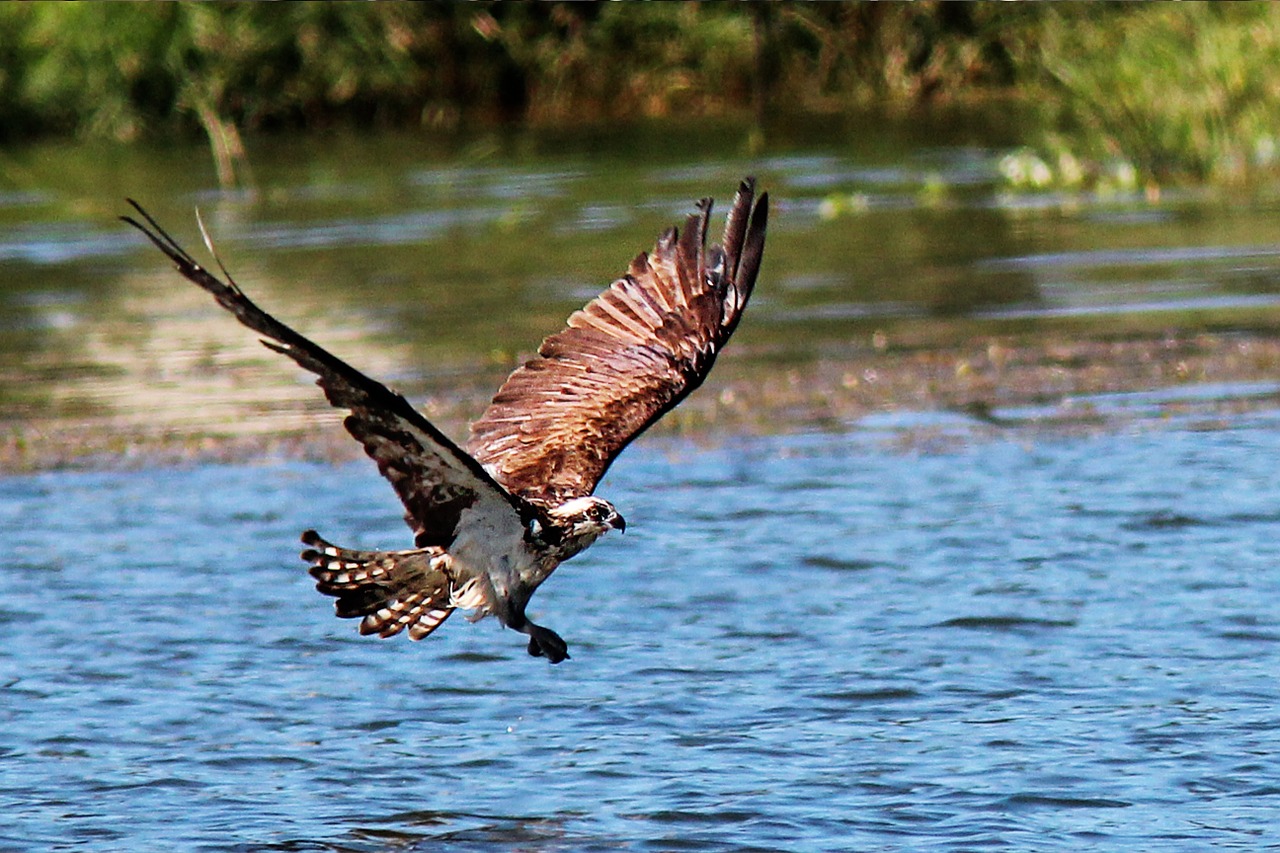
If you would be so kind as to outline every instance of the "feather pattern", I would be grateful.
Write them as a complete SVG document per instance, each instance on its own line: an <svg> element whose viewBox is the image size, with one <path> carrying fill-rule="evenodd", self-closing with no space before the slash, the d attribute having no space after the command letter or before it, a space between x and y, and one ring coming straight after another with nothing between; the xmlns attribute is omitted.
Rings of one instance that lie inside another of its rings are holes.
<svg viewBox="0 0 1280 853"><path fill-rule="evenodd" d="M569 317L566 329L543 340L537 355L511 374L473 429L466 451L453 443L404 399L260 309L240 289L219 260L226 281L202 267L134 201L129 202L144 221L122 216L171 259L181 274L208 292L243 324L266 337L262 342L314 374L330 403L349 412L344 422L400 496L418 547L403 551L361 551L333 546L311 530L302 535L317 590L334 598L337 616L360 619L360 633L389 637L406 632L414 641L426 637L459 608L473 611L473 620L491 615L529 636L528 652L556 664L568 658L567 643L552 630L533 623L524 612L532 594L563 560L571 558L609 530L625 530L625 521L610 503L591 495L603 473L626 445L702 383L741 318L759 272L768 217L768 195L756 199L751 178L741 183L727 219L722 245L705 248L711 201L703 200L681 230L669 229L600 295ZM201 222L206 246L217 256Z"/></svg>
<svg viewBox="0 0 1280 853"><path fill-rule="evenodd" d="M497 515L505 514L516 530L538 515L536 509L507 492L472 458L420 414L403 398L263 311L245 295L222 266L225 282L202 267L133 200L128 200L150 227L128 216L122 219L141 231L175 263L180 273L208 292L243 324L266 337L265 346L288 356L318 377L317 382L333 406L351 410L344 424L391 483L406 508L406 518L419 547L431 545L447 546L454 539L461 514L483 500L493 504ZM212 245L204 234L212 254Z"/></svg>
<svg viewBox="0 0 1280 853"><path fill-rule="evenodd" d="M659 238L652 252L637 255L624 276L568 319L567 328L543 341L536 356L512 372L481 418L473 424L466 448L506 489L540 506L553 506L590 493L621 450L704 381L720 351L736 327L754 286L761 260L768 209L767 193L756 202L752 180L741 183L728 217L722 245L704 249L712 202L704 199L681 231L670 229Z"/></svg>
<svg viewBox="0 0 1280 853"><path fill-rule="evenodd" d="M365 551L341 548L322 539L314 530L303 533L302 541L309 547L300 556L312 565L309 573L316 579L318 591L335 597L335 615L344 618L361 618L360 633L391 637L407 629L411 639L421 640L434 630L458 607L483 607L483 600L473 596L460 601L451 558L442 548L432 547L402 551Z"/></svg>

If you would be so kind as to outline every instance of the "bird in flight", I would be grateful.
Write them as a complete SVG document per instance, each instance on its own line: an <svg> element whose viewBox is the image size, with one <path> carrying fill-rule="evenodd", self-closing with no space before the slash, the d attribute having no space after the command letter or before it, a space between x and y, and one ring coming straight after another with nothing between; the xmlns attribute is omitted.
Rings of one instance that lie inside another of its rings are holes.
<svg viewBox="0 0 1280 853"><path fill-rule="evenodd" d="M619 452L702 383L739 322L756 280L764 249L769 195L756 196L753 179L742 180L728 214L721 244L705 247L712 200L703 198L681 231L673 227L660 236L652 252L638 254L624 275L567 320L567 327L543 341L536 354L508 377L462 446L454 443L399 394L367 376L259 308L244 294L218 259L201 222L202 234L226 281L199 264L135 200L128 201L143 221L123 216L176 264L179 273L208 292L243 324L264 337L264 345L287 356L312 373L332 406L349 411L343 424L389 480L406 508L405 518L414 535L414 548L394 551L353 550L332 545L311 529L302 534L304 558L320 592L335 598L336 616L360 619L359 632L388 638L404 631L415 641L425 638L459 608L472 611L472 622L493 614L503 625L528 635L528 653L557 664L569 656L565 641L553 631L530 621L525 611L532 594L560 563L578 554L609 530L625 531L625 520L612 504L592 492Z"/></svg>

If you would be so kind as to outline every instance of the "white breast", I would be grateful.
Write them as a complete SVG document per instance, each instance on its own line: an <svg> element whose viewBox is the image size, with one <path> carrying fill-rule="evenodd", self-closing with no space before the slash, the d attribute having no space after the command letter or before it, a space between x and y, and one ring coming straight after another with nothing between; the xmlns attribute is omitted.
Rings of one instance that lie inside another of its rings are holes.
<svg viewBox="0 0 1280 853"><path fill-rule="evenodd" d="M482 501L461 512L455 540L449 549L458 578L477 580L469 598L475 602L477 591L483 602L482 615L493 614L506 624L510 592L523 580L526 584L537 568L539 560L525 543L523 526L513 508L504 501Z"/></svg>

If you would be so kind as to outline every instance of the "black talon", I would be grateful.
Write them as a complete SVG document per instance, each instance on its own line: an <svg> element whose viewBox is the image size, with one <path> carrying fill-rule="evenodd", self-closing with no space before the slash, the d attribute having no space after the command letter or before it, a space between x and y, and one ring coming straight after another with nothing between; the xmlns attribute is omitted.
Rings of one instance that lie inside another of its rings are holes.
<svg viewBox="0 0 1280 853"><path fill-rule="evenodd" d="M557 664L568 658L567 643L557 634L549 629L529 623L527 627L530 638L528 650L531 655L537 657L546 657L550 663Z"/></svg>

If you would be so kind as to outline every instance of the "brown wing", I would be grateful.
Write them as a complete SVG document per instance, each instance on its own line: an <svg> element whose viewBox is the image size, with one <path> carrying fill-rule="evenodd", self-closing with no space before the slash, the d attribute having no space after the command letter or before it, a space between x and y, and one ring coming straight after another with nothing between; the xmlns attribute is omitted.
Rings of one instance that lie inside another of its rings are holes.
<svg viewBox="0 0 1280 853"><path fill-rule="evenodd" d="M524 525L536 515L536 509L498 484L482 467L421 415L402 396L370 378L258 308L222 268L226 283L203 268L134 201L128 201L151 227L125 216L123 220L141 231L174 262L182 275L214 296L216 300L246 326L273 340L263 340L265 346L284 354L319 377L317 382L333 405L351 412L344 422L348 431L360 441L399 495L407 510L406 517L420 548L431 545L447 546L453 540L462 512L473 506L484 512L490 523Z"/></svg>
<svg viewBox="0 0 1280 853"><path fill-rule="evenodd" d="M704 198L680 235L674 228L662 235L651 254L641 253L625 275L568 320L568 328L544 340L537 355L511 374L482 417L472 427L467 449L506 489L544 507L591 493L613 460L624 447L703 382L719 352L736 327L754 286L763 252L768 208L767 193L755 203L753 179L742 181L726 223L723 245L703 251L712 201Z"/></svg>

